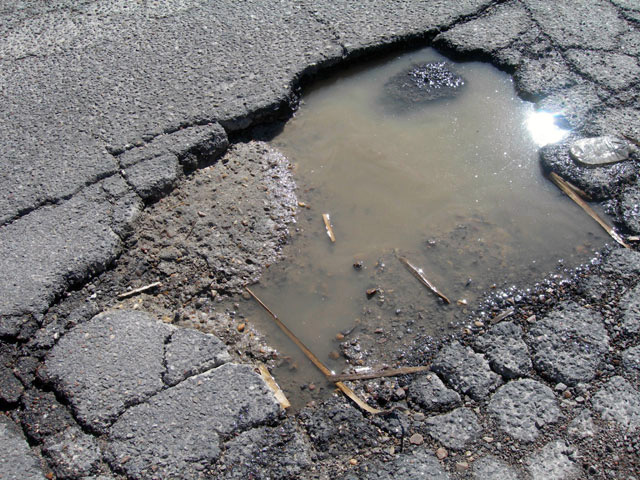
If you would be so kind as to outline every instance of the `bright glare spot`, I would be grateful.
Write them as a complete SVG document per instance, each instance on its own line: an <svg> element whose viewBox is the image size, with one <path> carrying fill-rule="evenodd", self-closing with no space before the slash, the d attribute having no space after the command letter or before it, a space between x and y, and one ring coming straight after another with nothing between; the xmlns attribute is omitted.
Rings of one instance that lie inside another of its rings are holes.
<svg viewBox="0 0 640 480"><path fill-rule="evenodd" d="M527 114L525 122L528 130L534 142L539 146L543 146L549 144L558 142L564 138L569 134L568 130L561 129L555 122L557 114L543 111L532 111Z"/></svg>

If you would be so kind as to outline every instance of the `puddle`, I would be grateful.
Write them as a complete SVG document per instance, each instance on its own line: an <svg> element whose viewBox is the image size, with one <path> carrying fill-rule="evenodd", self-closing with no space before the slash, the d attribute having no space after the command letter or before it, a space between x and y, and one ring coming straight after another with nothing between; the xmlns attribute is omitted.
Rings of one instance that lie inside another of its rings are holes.
<svg viewBox="0 0 640 480"><path fill-rule="evenodd" d="M551 115L536 115L532 105L517 98L510 77L487 64L476 62L452 64L455 72L466 80L460 95L410 107L390 100L384 89L389 79L413 64L447 60L430 48L353 69L316 85L304 94L304 103L272 143L293 162L299 200L309 207L299 209L297 229L285 253L289 260L268 270L254 290L329 367L341 372L346 354L358 359L347 342L361 334L384 330L393 341L382 343L376 358L360 359L360 364L372 361L393 363L411 339L447 335L472 311L481 294L492 287L531 284L562 265L576 266L588 259L591 251L605 243L605 236L595 224L541 175L537 147L561 132L549 128ZM282 370L279 380L295 398L308 383L317 383L317 390L332 389L287 339L272 326L267 316L255 308L249 318L265 331L283 355L291 355L296 371ZM424 269L426 276L453 302L448 307L418 283L396 258L396 253L407 257L413 264ZM323 224L322 213L330 213L337 241L331 244ZM341 346L335 336L356 327ZM368 300L365 290L376 287L382 290Z"/></svg>

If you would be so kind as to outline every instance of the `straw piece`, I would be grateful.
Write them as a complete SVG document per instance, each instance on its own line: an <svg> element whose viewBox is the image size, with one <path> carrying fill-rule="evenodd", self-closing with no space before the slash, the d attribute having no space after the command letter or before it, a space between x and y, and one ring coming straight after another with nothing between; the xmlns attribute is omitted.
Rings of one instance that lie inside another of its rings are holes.
<svg viewBox="0 0 640 480"><path fill-rule="evenodd" d="M122 299L127 298L146 291L152 289L161 285L161 282L157 281L159 282L154 282L145 286L122 293L117 296L118 299Z"/></svg>
<svg viewBox="0 0 640 480"><path fill-rule="evenodd" d="M249 288L245 286L245 289L252 297L272 318L278 327L296 344L316 367L329 379L333 374L288 328ZM359 407L368 412L374 414L378 414L384 412L370 406L356 395L352 390L338 380L335 384L345 395L356 403Z"/></svg>
<svg viewBox="0 0 640 480"><path fill-rule="evenodd" d="M551 171L549 177L553 183L557 186L586 212L590 216L618 243L626 248L631 248L622 238L612 226L611 226L596 212L583 200L576 193L567 183L567 182L555 173Z"/></svg>
<svg viewBox="0 0 640 480"><path fill-rule="evenodd" d="M334 234L330 219L330 215L327 213L323 213L322 216L326 229L328 235L331 241L331 242L335 242L336 238Z"/></svg>

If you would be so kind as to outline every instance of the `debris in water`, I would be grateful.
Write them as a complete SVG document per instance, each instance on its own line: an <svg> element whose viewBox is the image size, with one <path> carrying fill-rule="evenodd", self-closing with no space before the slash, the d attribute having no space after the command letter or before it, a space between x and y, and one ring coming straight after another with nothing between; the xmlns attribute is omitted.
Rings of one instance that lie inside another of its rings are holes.
<svg viewBox="0 0 640 480"><path fill-rule="evenodd" d="M376 287L368 289L366 291L367 298L371 298L372 297L378 292L378 288Z"/></svg>
<svg viewBox="0 0 640 480"><path fill-rule="evenodd" d="M491 324L495 324L500 322L506 318L514 314L515 313L515 309L513 308L509 308L492 319L490 321Z"/></svg>
<svg viewBox="0 0 640 480"><path fill-rule="evenodd" d="M283 409L288 409L291 405L286 396L264 364L258 362L258 367L261 375L263 379L268 386L273 392L276 399Z"/></svg>
<svg viewBox="0 0 640 480"><path fill-rule="evenodd" d="M329 379L333 374L294 334L253 292L247 287L244 288L262 308L269 314L276 324L303 352L312 363ZM340 381L333 382L342 392L362 409L370 413L375 414L383 413L382 411L374 408L369 405L361 399L347 386Z"/></svg>
<svg viewBox="0 0 640 480"><path fill-rule="evenodd" d="M628 159L631 152L631 145L627 141L617 137L611 136L599 136L601 137L586 138L580 139L574 142L570 148L570 154L575 161L582 164L590 166L606 165L613 163L617 163Z"/></svg>
<svg viewBox="0 0 640 480"><path fill-rule="evenodd" d="M619 244L626 248L630 248L630 247L617 232L612 226L611 226L596 212L583 200L580 197L567 183L567 182L554 172L550 172L549 177L553 182L557 186L576 203L589 215Z"/></svg>
<svg viewBox="0 0 640 480"><path fill-rule="evenodd" d="M157 281L159 282L154 282L145 286L122 293L117 296L118 299L124 299L146 291L160 286L161 282Z"/></svg>
<svg viewBox="0 0 640 480"><path fill-rule="evenodd" d="M447 304L451 303L449 299L443 294L439 292L437 288L425 277L422 269L417 268L410 263L405 257L397 257L415 277L424 285L428 288L435 294L439 297Z"/></svg>
<svg viewBox="0 0 640 480"><path fill-rule="evenodd" d="M331 240L331 242L335 242L336 240L331 223L330 219L330 215L327 213L323 214L322 215L323 219L326 229L328 235Z"/></svg>

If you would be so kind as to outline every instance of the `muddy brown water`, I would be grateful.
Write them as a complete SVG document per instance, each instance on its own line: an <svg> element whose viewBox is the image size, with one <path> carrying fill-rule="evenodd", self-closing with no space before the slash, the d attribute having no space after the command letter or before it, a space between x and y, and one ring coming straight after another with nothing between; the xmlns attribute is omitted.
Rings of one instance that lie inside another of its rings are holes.
<svg viewBox="0 0 640 480"><path fill-rule="evenodd" d="M293 162L301 207L284 263L271 267L254 290L322 361L338 372L346 366L336 334L354 329L345 340L367 332L386 330L395 341L380 347L381 354L365 356L359 363L394 363L394 352L409 344L415 334L441 336L455 331L477 304L478 298L492 286L529 285L562 266L575 266L587 260L592 250L607 241L597 225L541 175L537 148L562 136L543 114L534 131L531 124L539 120L532 105L517 98L510 76L487 64L476 62L452 64L455 71L466 79L466 86L458 97L409 108L388 103L383 86L394 75L415 63L446 60L430 48L358 67L321 82L304 93L302 107L271 143ZM270 322L265 313L256 308L248 315L267 335L282 355L292 357L275 375L295 400L310 382L320 391L331 388L295 348ZM453 301L448 307L428 291L396 260L399 253L424 270L427 277ZM321 214L329 212L337 240L332 244L326 233ZM367 299L366 289L381 288L377 294ZM362 269L353 268L360 261Z"/></svg>

